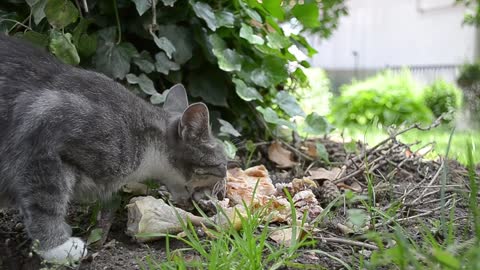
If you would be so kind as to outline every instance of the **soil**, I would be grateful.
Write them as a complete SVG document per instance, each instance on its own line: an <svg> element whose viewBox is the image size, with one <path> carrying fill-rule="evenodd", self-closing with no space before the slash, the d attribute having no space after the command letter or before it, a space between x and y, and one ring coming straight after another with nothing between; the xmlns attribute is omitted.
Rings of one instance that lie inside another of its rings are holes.
<svg viewBox="0 0 480 270"><path fill-rule="evenodd" d="M413 239L420 239L419 226L424 225L434 229L434 225L439 219L438 201L434 200L440 198L440 191L425 196L433 190L439 191L440 177L434 178L441 168L441 161L426 161L410 155L408 146L392 141L378 148L377 152L366 152L365 146L358 144L359 153L347 153L343 144L327 140L321 140L330 154L330 164L315 163L313 167L339 167L346 164L345 176L362 169L364 159L355 160L355 156L367 156L371 167L380 164L367 174L363 171L341 182L345 186L350 186L357 182L362 188L361 194L367 194L367 175L375 184L376 207L385 210L391 203L405 196L403 201L405 205L419 197L426 196L415 204L398 208L396 220L402 219L402 225ZM363 238L361 230L346 233L341 225L349 224L345 208L337 205L323 222L319 224L313 235L316 240L315 246L310 246L299 251L300 255L292 265L286 266L282 269L342 269L342 265L329 257L313 252L313 250L320 250L340 259L351 265L358 265L361 256L368 259L373 250L362 246L357 243L375 244ZM126 228L126 211L121 206L116 214L107 238L101 247L93 245L89 248L89 256L78 265L70 267L61 267L68 269L144 269L150 260L161 261L166 260L165 240L146 244L137 243L125 234ZM0 213L0 269L9 270L17 270L56 269L56 266L45 264L32 250L32 242L28 239L18 211L4 208ZM466 169L455 161L448 161L443 164L448 168L447 185L452 185L447 190L447 198L456 198L456 207L454 213L457 227L469 227L468 200L465 199L468 181ZM260 147L258 158L252 165L265 164L270 170L273 182L285 182L297 177L305 176L309 162L300 160L298 167L284 170L277 169L266 157L267 150ZM88 238L93 210L93 206L71 205L68 220L73 228L73 234L84 239ZM170 240L170 249L173 250L185 247L182 243ZM380 232L391 232L393 227L388 224L375 228ZM376 225L371 221L368 229L372 229ZM196 254L184 254L184 256L193 256ZM360 208L360 203L354 206ZM323 206L329 203L324 201ZM414 217L420 214L420 218Z"/></svg>

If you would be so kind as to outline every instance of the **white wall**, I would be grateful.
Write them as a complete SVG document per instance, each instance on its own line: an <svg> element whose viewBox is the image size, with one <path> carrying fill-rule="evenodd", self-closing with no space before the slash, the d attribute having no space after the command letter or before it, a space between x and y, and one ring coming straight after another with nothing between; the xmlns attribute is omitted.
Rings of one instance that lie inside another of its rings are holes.
<svg viewBox="0 0 480 270"><path fill-rule="evenodd" d="M330 39L321 41L316 37L310 37L311 44L318 50L318 54L312 59L313 66L329 69L354 69L354 62L353 51L358 51L358 69L383 68L387 66L436 65L457 65L473 59L475 47L475 28L468 26L462 26L462 21L465 11L465 7L453 6L454 0L348 0L349 15L341 19L339 26Z"/></svg>

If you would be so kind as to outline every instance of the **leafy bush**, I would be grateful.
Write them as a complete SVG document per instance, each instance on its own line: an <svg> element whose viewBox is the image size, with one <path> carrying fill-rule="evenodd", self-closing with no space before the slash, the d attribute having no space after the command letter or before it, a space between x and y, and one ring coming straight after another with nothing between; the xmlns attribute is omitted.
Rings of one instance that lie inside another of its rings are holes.
<svg viewBox="0 0 480 270"><path fill-rule="evenodd" d="M412 78L410 72L406 70L396 76L392 71L388 71L380 73L375 76L362 81L356 81L341 88L341 95L337 98L333 98L332 111L329 117L333 123L340 126L352 125L380 124L384 126L406 123L419 122L429 122L432 118L432 114L422 101L421 97L418 93L419 87Z"/></svg>
<svg viewBox="0 0 480 270"><path fill-rule="evenodd" d="M480 83L480 63L476 63L463 65L460 71L460 74L457 80L458 84L463 88L467 88L471 87L476 84Z"/></svg>
<svg viewBox="0 0 480 270"><path fill-rule="evenodd" d="M342 0L298 2L271 0L258 1L254 0L213 1L189 0L77 0L2 0L0 4L0 31L24 38L46 48L63 61L70 64L95 69L129 85L135 91L155 104L162 103L164 99L163 91L173 84L181 82L186 85L190 96L195 100L201 100L214 106L228 119L233 119L248 132L256 131L257 116L262 110L256 111L256 107L263 109L270 107L289 79L306 85L306 77L300 66L308 66L308 62L299 60L292 52L301 50L310 57L316 52L308 43L302 34L310 31L326 38L336 26L339 17L347 13ZM292 111L285 111L285 106L280 106L277 111L282 116L291 116ZM288 36L284 25L294 25L289 30ZM287 69L288 64L295 64L296 68ZM288 93L283 93L283 97L290 100ZM253 102L252 106L246 106L246 102Z"/></svg>
<svg viewBox="0 0 480 270"><path fill-rule="evenodd" d="M459 108L461 104L461 99L462 95L461 90L454 85L443 80L437 80L432 84L426 87L423 92L423 98L426 105L431 110L435 117L438 117L443 114Z"/></svg>

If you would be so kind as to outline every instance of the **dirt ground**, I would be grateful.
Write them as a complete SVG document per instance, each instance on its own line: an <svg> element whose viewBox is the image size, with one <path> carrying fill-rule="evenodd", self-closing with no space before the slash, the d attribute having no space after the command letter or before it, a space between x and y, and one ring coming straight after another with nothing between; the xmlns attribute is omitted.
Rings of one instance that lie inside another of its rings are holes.
<svg viewBox="0 0 480 270"><path fill-rule="evenodd" d="M444 165L448 168L446 197L448 204L455 197L455 220L458 227L469 226L468 202L465 198L468 190L467 170L455 161L425 161L416 153L411 153L408 146L392 141L378 147L372 151L361 149L359 154L348 154L343 144L326 140L322 140L330 155L330 164L317 163L309 167L345 167L345 178L337 186L349 187L357 183L362 189L356 193L367 194L366 175L373 179L375 185L376 207L385 210L396 200L403 201L403 206L397 210L396 218L414 239L419 238L419 225L433 226L439 218L440 174ZM308 250L321 250L352 265L357 265L360 255L368 259L375 247L373 243L368 241L358 232L346 233L340 225L347 224L346 209L337 205L319 226L313 235L316 241L315 245L300 251L301 255L296 261L295 265L285 266L284 269L342 269L342 265L329 257L316 254ZM166 260L165 241L159 241L147 244L138 244L126 235L126 210L121 207L117 213L104 245L100 247L90 247L88 257L72 269L141 269L149 258L159 261ZM0 210L0 269L8 270L12 269L33 270L47 267L31 249L32 242L27 238L19 213L15 210ZM299 162L299 167L285 170L278 169L263 155L259 154L253 164L267 164L274 182L290 181L295 177L304 176L310 163L305 161ZM85 206L71 206L68 221L72 225L74 235L87 239L89 233L89 227L92 209ZM383 221L384 224L369 224L370 228L380 232L392 232L391 223ZM170 246L172 250L183 247L179 242L171 241ZM365 160L369 160L368 173L366 171ZM260 149L260 153L267 153L266 149Z"/></svg>

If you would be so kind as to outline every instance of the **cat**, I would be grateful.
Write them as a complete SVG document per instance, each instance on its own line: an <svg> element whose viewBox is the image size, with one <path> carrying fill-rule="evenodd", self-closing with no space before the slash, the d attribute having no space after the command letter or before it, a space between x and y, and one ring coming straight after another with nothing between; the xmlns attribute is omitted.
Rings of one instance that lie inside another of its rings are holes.
<svg viewBox="0 0 480 270"><path fill-rule="evenodd" d="M118 83L103 74L70 66L61 62L49 53L20 39L0 34L0 206L15 206L22 213L26 230L30 238L38 241L38 255L49 261L78 260L86 255L86 246L82 240L71 236L70 226L64 221L69 202L78 198L106 198L128 182L156 179L168 188L173 203L184 208L190 208L192 198L198 200L223 189L226 174L227 160L223 146L212 134L209 123L209 111L204 103L188 104L185 88L180 84L174 85L167 95L163 107L151 105ZM222 192L218 192L220 199Z"/></svg>

